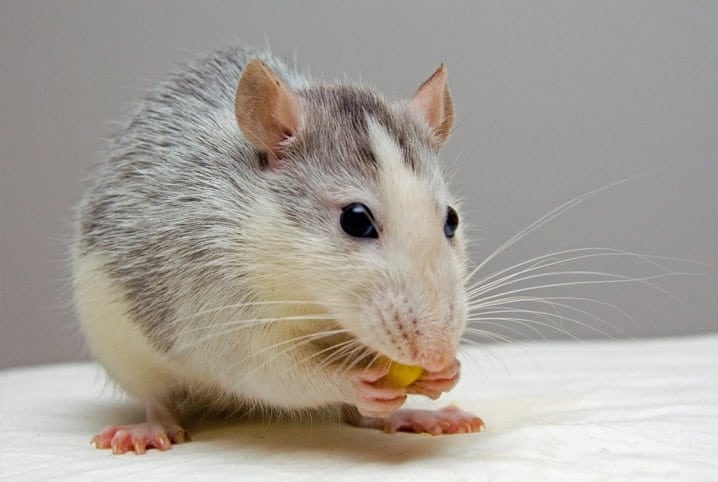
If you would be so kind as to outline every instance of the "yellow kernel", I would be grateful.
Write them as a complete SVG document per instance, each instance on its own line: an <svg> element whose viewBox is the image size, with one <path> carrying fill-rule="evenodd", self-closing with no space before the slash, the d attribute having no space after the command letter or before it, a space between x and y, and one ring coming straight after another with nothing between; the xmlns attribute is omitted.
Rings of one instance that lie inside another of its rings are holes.
<svg viewBox="0 0 718 482"><path fill-rule="evenodd" d="M385 358L384 358L379 362L389 366L389 371L383 379L390 385L394 387L401 388L407 387L419 378L422 374L424 370L420 367L401 364Z"/></svg>

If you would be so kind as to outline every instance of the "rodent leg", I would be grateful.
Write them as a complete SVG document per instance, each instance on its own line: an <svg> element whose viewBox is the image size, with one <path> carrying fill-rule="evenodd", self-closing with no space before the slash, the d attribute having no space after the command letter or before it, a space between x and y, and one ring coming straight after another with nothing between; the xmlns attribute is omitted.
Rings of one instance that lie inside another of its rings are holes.
<svg viewBox="0 0 718 482"><path fill-rule="evenodd" d="M98 449L111 449L113 454L122 454L132 450L137 454L144 454L148 448L156 448L163 451L171 449L171 443L182 443L190 440L187 431L180 426L176 418L164 404L154 401L145 403L146 415L146 422L128 425L110 425L101 432L93 437L91 441Z"/></svg>
<svg viewBox="0 0 718 482"><path fill-rule="evenodd" d="M463 411L454 406L449 406L439 410L425 410L411 409L399 410L384 418L362 416L352 407L344 407L344 418L347 423L358 427L379 429L389 433L403 432L426 433L433 435L469 433L477 432L485 428L483 421L478 417L468 412Z"/></svg>
<svg viewBox="0 0 718 482"><path fill-rule="evenodd" d="M429 372L425 371L420 377L407 388L408 393L424 395L432 399L437 399L442 393L450 391L459 381L460 373L460 363L456 358L447 368L437 372Z"/></svg>

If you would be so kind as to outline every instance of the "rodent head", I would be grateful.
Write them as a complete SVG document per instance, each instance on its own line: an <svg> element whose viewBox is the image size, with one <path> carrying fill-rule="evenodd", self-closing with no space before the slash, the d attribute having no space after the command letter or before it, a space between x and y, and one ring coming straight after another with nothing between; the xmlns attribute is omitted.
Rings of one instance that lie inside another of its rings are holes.
<svg viewBox="0 0 718 482"><path fill-rule="evenodd" d="M294 92L257 60L246 66L237 89L235 111L239 127L253 147L266 155L266 166L261 175L273 202L257 203L253 232L262 244L253 258L262 296L272 299L305 300L320 306L363 345L396 361L437 372L452 362L466 322L465 271L464 243L455 200L451 197L437 156L447 137L454 117L443 64L418 90L410 101L390 103L370 91L359 87L321 85Z"/></svg>

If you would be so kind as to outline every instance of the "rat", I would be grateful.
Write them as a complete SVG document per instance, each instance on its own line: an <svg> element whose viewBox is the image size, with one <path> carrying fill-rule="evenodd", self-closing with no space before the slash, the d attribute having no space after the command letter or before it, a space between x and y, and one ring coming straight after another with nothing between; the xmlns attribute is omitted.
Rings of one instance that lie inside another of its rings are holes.
<svg viewBox="0 0 718 482"><path fill-rule="evenodd" d="M315 82L268 52L233 46L214 53L169 76L147 94L126 126L110 141L102 164L77 208L72 256L74 299L80 326L92 355L119 386L145 404L146 421L130 425L109 425L92 439L97 448L143 453L150 448L164 449L190 439L183 420L188 413L251 413L256 410L284 413L336 410L352 425L394 432L463 433L480 431L482 419L451 406L436 411L399 409L410 393L435 398L455 387L461 373L456 353L467 319L465 243L458 204L445 179L438 153L450 134L455 113L443 63L408 100L392 101L359 84ZM405 387L392 386L385 381L389 368L380 358L422 369L419 378Z"/></svg>

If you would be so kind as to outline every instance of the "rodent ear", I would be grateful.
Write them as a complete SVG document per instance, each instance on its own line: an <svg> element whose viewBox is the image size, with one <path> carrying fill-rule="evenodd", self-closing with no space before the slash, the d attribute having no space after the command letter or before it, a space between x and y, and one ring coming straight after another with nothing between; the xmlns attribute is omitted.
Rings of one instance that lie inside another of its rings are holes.
<svg viewBox="0 0 718 482"><path fill-rule="evenodd" d="M449 92L447 78L447 71L443 62L439 67L419 88L415 94L411 102L412 106L419 115L425 120L435 133L437 139L441 146L447 140L453 123L454 113L452 100Z"/></svg>
<svg viewBox="0 0 718 482"><path fill-rule="evenodd" d="M274 74L262 61L255 59L246 65L239 80L235 98L235 114L239 128L253 146L267 154L270 167L278 167L281 163L282 149L286 140L296 135L302 125L302 110L299 97L279 79Z"/></svg>

